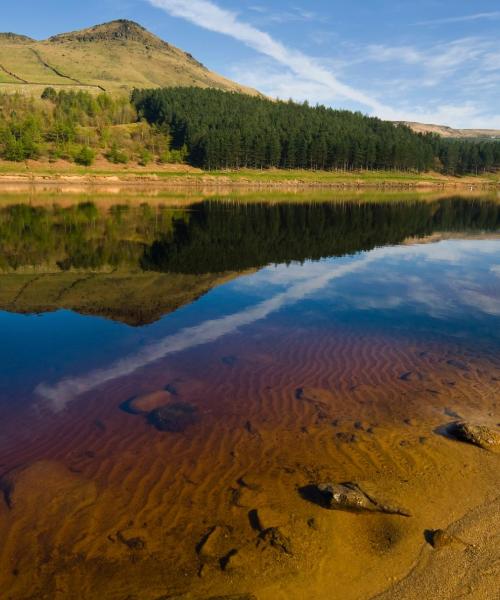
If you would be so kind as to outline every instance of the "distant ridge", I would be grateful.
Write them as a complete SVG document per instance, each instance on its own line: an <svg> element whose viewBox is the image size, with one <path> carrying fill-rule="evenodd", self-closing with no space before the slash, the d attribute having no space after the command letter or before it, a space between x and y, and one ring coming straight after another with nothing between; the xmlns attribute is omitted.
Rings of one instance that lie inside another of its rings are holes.
<svg viewBox="0 0 500 600"><path fill-rule="evenodd" d="M27 36L14 33L10 32L0 32L0 43L3 39L3 41L16 42L35 42L35 40L34 39Z"/></svg>
<svg viewBox="0 0 500 600"><path fill-rule="evenodd" d="M163 40L134 21L121 19L71 32L55 35L46 40L40 41L14 33L0 33L0 91L17 91L28 94L39 94L44 87L84 88L111 92L131 90L135 88L150 88L184 86L211 88L256 95L257 91L241 85L212 72L190 54Z"/></svg>
<svg viewBox="0 0 500 600"><path fill-rule="evenodd" d="M434 133L445 138L468 139L500 139L500 130L490 129L455 129L447 126L406 121L400 123L403 123L418 133Z"/></svg>

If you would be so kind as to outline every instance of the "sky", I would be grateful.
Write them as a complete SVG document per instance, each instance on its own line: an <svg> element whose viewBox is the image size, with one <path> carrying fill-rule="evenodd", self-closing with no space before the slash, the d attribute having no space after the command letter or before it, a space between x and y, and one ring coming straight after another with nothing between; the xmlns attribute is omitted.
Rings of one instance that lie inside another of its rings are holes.
<svg viewBox="0 0 500 600"><path fill-rule="evenodd" d="M0 30L26 34L39 39L119 18L127 18L138 22L167 41L191 53L213 71L257 89L270 96L354 110L392 120L407 120L473 128L500 128L500 0L420 0L416 2L396 0L238 0L85 0L18 0L11 2L3 1Z"/></svg>

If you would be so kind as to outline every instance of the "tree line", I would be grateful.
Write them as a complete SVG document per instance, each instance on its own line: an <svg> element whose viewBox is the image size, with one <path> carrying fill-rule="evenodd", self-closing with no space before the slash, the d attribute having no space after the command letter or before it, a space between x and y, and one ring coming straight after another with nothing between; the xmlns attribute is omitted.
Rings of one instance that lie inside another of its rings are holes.
<svg viewBox="0 0 500 600"><path fill-rule="evenodd" d="M175 148L187 148L189 163L207 170L234 168L273 168L327 170L376 170L425 171L433 169L450 174L478 173L500 168L500 144L488 141L449 141L432 134L417 134L405 125L398 125L354 112L291 102L277 102L266 99L211 89L187 88L169 88L153 90L135 90L132 95L132 102L140 116L152 124L160 124L169 128Z"/></svg>
<svg viewBox="0 0 500 600"><path fill-rule="evenodd" d="M50 267L63 271L71 269L93 271L115 269L194 274L220 273L294 261L317 260L327 257L351 254L389 244L398 244L410 237L428 236L437 231L497 231L500 227L500 203L491 200L475 201L457 197L432 201L336 202L280 203L272 204L205 201L192 205L185 211L145 204L138 207L117 204L108 210L99 209L94 202L85 202L69 207L53 206L45 207L22 204L0 208L0 271L15 271L27 266Z"/></svg>
<svg viewBox="0 0 500 600"><path fill-rule="evenodd" d="M405 125L398 125L356 113L291 102L275 102L267 99L211 89L179 88L134 91L130 98L102 93L95 96L86 91L60 90L48 87L39 99L20 95L0 94L0 158L10 161L45 159L52 161L63 159L89 166L99 157L117 165L132 162L144 166L153 163L186 163L209 170L249 168L264 169L270 168L349 171L364 170L391 170L421 172L431 170L453 175L486 173L500 168L500 143L489 140L447 140L432 134L417 134Z"/></svg>
<svg viewBox="0 0 500 600"><path fill-rule="evenodd" d="M189 221L174 218L173 229L166 235L160 235L145 251L140 262L144 270L198 274L243 270L277 264L348 255L386 245L396 245L409 238L428 236L435 232L497 231L500 226L500 203L493 201L472 201L461 196L432 202L418 201L345 202L279 203L275 204L253 203L238 205L215 201L204 202L192 207Z"/></svg>

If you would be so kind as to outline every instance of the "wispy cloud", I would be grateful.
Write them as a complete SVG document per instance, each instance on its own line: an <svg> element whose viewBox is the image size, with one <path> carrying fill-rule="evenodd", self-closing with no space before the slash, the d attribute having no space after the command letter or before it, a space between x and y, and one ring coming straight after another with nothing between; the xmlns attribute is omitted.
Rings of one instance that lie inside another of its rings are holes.
<svg viewBox="0 0 500 600"><path fill-rule="evenodd" d="M301 79L316 84L320 84L330 90L332 100L336 98L344 98L366 107L377 113L387 112L389 109L372 96L341 81L330 71L323 66L318 60L292 48L275 39L271 35L240 19L236 13L222 8L209 0L191 0L187 2L183 0L147 0L151 4L165 11L172 16L182 18L202 28L234 38L284 66Z"/></svg>
<svg viewBox="0 0 500 600"><path fill-rule="evenodd" d="M271 11L268 6L258 5L252 5L247 8L259 15L259 20L263 22L278 23L309 22L326 20L326 18L318 13L295 6L290 8L289 10L282 10L278 12Z"/></svg>
<svg viewBox="0 0 500 600"><path fill-rule="evenodd" d="M363 110L384 119L399 121L419 121L449 125L454 127L485 128L500 127L500 114L491 108L496 103L495 93L500 73L499 60L500 44L497 38L473 37L462 37L449 41L437 41L425 47L421 44L391 45L376 44L360 45L338 39L329 58L311 56L284 43L263 29L249 22L236 12L224 8L211 0L145 0L152 5L163 10L171 16L183 19L204 29L230 37L246 45L262 55L262 60L253 59L251 64L233 63L228 65L234 78L273 97L303 101ZM292 5L287 12L288 16L306 21L316 17L313 13L297 11ZM449 18L473 20L500 17L500 11ZM252 8L255 15L261 15L266 8L257 2ZM268 9L266 15L273 17Z"/></svg>
<svg viewBox="0 0 500 600"><path fill-rule="evenodd" d="M499 40L469 36L424 46L420 45L393 45L373 44L361 47L349 45L345 48L343 69L350 69L351 73L362 71L369 82L373 73L372 89L385 89L388 104L398 105L398 113L403 116L400 120L417 121L450 125L455 127L486 128L500 127L500 114L491 111L491 95L495 93L500 79L500 44ZM391 115L381 114L388 118L395 118Z"/></svg>
<svg viewBox="0 0 500 600"><path fill-rule="evenodd" d="M284 291L276 294L251 308L217 319L204 321L198 325L184 329L159 341L146 346L137 353L121 359L106 367L95 370L82 376L66 378L55 384L50 385L43 383L37 386L36 393L49 402L49 406L56 412L63 410L68 403L78 396L108 382L128 375L166 356L215 341L244 327L266 318L286 305L296 303L308 295L319 291L332 281L366 268L377 256L377 252L363 256L351 263L334 266L325 263L315 276L291 285Z"/></svg>
<svg viewBox="0 0 500 600"><path fill-rule="evenodd" d="M362 62L399 63L421 67L424 73L431 76L436 75L442 76L451 75L461 68L474 65L482 70L486 68L490 70L499 69L499 63L494 62L492 54L498 47L498 41L487 40L476 37L463 37L444 43L439 43L423 48L412 46L369 45L363 48L357 61Z"/></svg>
<svg viewBox="0 0 500 600"><path fill-rule="evenodd" d="M500 20L500 11L493 11L491 12L484 12L467 15L431 20L421 21L415 24L420 26L433 25L448 24L470 22L474 21L487 20Z"/></svg>

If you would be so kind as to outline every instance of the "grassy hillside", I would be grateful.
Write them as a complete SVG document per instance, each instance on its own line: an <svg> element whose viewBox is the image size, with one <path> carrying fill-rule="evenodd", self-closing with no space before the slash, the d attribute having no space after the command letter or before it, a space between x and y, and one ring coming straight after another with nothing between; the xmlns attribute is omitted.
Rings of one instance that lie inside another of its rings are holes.
<svg viewBox="0 0 500 600"><path fill-rule="evenodd" d="M0 91L18 91L39 95L46 86L103 91L128 91L136 87L141 88L183 86L213 87L224 90L256 94L254 90L241 86L210 71L189 54L167 43L134 22L119 20L79 31L58 35L43 41L35 41L25 36L9 33L0 34Z"/></svg>

